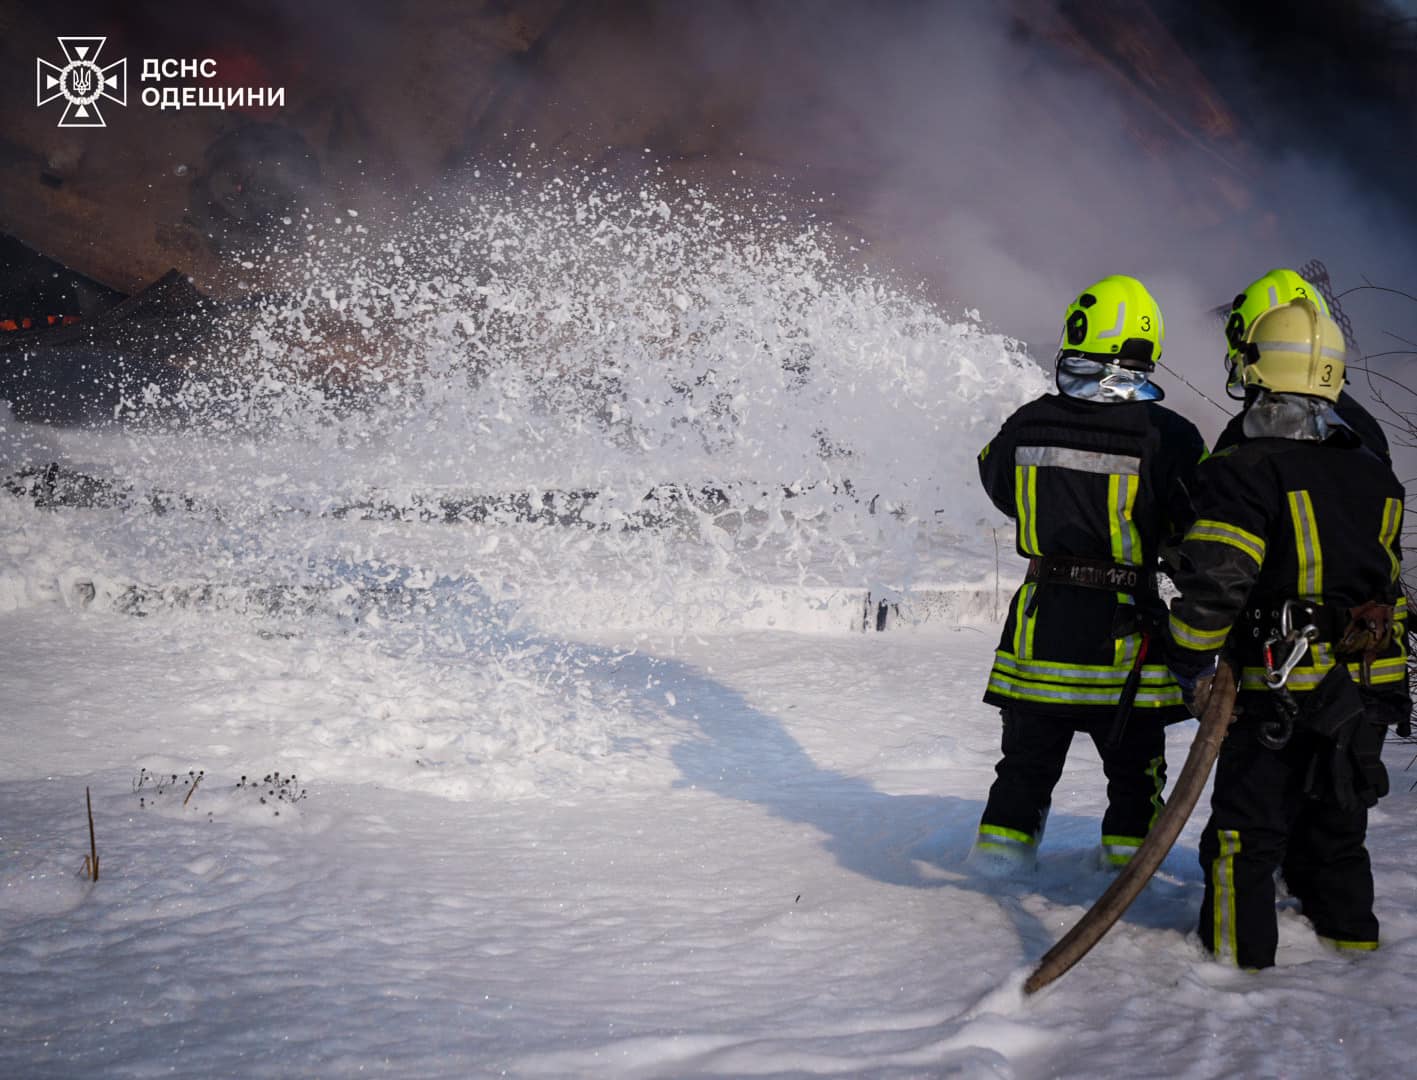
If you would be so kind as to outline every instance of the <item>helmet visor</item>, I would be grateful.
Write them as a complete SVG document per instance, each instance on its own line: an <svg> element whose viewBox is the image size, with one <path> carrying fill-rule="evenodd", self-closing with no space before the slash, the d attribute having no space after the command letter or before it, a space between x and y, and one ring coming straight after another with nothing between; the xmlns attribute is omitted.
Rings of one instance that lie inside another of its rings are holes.
<svg viewBox="0 0 1417 1080"><path fill-rule="evenodd" d="M1056 384L1061 394L1076 399L1109 403L1129 401L1158 401L1164 399L1164 391L1150 380L1150 372L1134 370L1095 360L1076 356L1060 358L1057 363Z"/></svg>

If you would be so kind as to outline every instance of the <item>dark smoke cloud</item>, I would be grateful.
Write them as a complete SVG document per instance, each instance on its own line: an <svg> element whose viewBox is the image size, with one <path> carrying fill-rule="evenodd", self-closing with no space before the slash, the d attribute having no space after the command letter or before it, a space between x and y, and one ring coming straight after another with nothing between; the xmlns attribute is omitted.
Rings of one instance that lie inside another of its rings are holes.
<svg viewBox="0 0 1417 1080"><path fill-rule="evenodd" d="M1167 363L1210 395L1221 399L1220 322L1208 313L1269 267L1323 258L1339 285L1372 280L1417 284L1413 205L1400 197L1401 167L1384 135L1412 123L1413 110L1376 76L1354 74L1374 62L1367 8L1284 4L1289 16L1257 9L1253 20L1216 3L1158 4L1154 26L1172 51L1156 61L1199 81L1225 104L1231 130L1216 140L1181 130L1144 100L1154 92L1175 118L1186 106L1148 88L1145 62L1125 71L1107 34L1106 13L1140 18L1148 9L1138 4L841 4L766 4L730 13L712 4L701 7L694 33L705 72L756 82L765 91L744 128L753 141L801 146L803 125L816 125L816 157L803 165L852 189L840 197L874 225L877 254L940 283L941 291L1030 343L1039 360L1050 360L1063 309L1080 287L1109 272L1134 273L1152 286L1168 316ZM1214 432L1226 415L1163 376L1186 411ZM1059 43L1058 33L1081 26L1083 41L1104 63ZM1338 42L1328 30L1337 18L1353 28L1351 39ZM1404 309L1378 317L1412 321Z"/></svg>
<svg viewBox="0 0 1417 1080"><path fill-rule="evenodd" d="M1340 287L1373 281L1417 292L1417 212L1407 195L1404 151L1415 135L1411 11L1372 0L1266 0L1241 6L1212 0L1011 0L945 4L923 0L718 0L603 0L336 4L333 0L248 0L201 9L148 1L106 8L150 54L197 55L214 44L254 53L291 82L291 101L302 105L374 84L387 105L415 75L449 91L436 102L409 95L402 115L364 110L371 140L386 152L378 169L361 153L322 162L333 189L366 191L364 205L396 207L406 185L448 182L446 167L537 149L638 170L647 147L658 161L723 180L741 163L742 175L823 197L822 209L867 236L871 261L892 267L1024 341L1048 363L1066 304L1084 284L1111 272L1135 273L1152 287L1168 316L1167 364L1215 398L1221 397L1220 323L1208 312L1269 267L1323 258ZM1413 306L1391 295L1353 296L1360 345L1377 352L1387 330L1417 341ZM461 34L468 19L516 21L547 29L524 55L474 54ZM1212 432L1226 416L1169 378L1175 400ZM479 65L497 66L492 107L458 98ZM1196 86L1223 105L1221 119L1197 115Z"/></svg>

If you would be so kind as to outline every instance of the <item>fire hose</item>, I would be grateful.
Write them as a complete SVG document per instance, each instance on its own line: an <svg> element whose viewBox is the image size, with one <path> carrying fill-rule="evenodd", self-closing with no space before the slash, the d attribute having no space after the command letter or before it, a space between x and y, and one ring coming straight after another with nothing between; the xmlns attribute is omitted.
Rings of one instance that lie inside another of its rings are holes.
<svg viewBox="0 0 1417 1080"><path fill-rule="evenodd" d="M1185 763L1164 808L1132 858L1093 905L1065 935L1045 954L1023 985L1025 994L1032 994L1053 982L1083 958L1117 921L1143 889L1170 850L1189 817L1204 788L1234 714L1237 686L1235 670L1227 657L1221 655L1211 692Z"/></svg>

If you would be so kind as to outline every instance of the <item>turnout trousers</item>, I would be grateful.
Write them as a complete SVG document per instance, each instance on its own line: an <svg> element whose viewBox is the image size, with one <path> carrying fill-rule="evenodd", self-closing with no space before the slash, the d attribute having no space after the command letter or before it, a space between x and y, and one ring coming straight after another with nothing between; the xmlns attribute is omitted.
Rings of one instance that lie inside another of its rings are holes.
<svg viewBox="0 0 1417 1080"><path fill-rule="evenodd" d="M981 820L978 844L1032 853L1040 840L1054 789L1061 776L1074 733L1086 732L1097 746L1107 783L1107 808L1102 820L1102 843L1105 860L1112 865L1125 865L1142 842L1163 805L1162 795L1166 776L1163 723L1138 711L1132 714L1119 745L1110 751L1105 744L1112 722L1110 715L1084 720L1065 710L1037 711L1010 707L1002 709L1002 754Z"/></svg>
<svg viewBox="0 0 1417 1080"><path fill-rule="evenodd" d="M1300 727L1282 750L1268 749L1258 741L1259 723L1268 712L1262 705L1252 707L1232 725L1221 747L1214 784L1211 816L1200 841L1199 856L1206 883L1198 928L1202 943L1218 957L1252 970L1274 965L1278 938L1274 871L1280 870L1286 887L1320 937L1341 948L1361 950L1377 948L1379 925L1373 911L1374 886L1366 844L1367 810L1361 806L1344 810L1333 799L1305 796L1304 785L1311 761L1326 746L1312 733ZM1376 732L1379 751L1383 733Z"/></svg>

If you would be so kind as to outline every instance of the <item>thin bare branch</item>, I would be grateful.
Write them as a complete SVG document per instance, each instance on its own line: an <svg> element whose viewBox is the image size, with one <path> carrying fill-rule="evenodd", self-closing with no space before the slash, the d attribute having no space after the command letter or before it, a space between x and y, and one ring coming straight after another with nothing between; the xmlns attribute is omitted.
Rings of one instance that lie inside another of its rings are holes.
<svg viewBox="0 0 1417 1080"><path fill-rule="evenodd" d="M1417 296L1404 291L1374 284L1365 277L1363 285L1352 287L1336 294L1337 298L1341 298L1355 292L1370 290L1387 293L1403 297L1417 303Z"/></svg>

